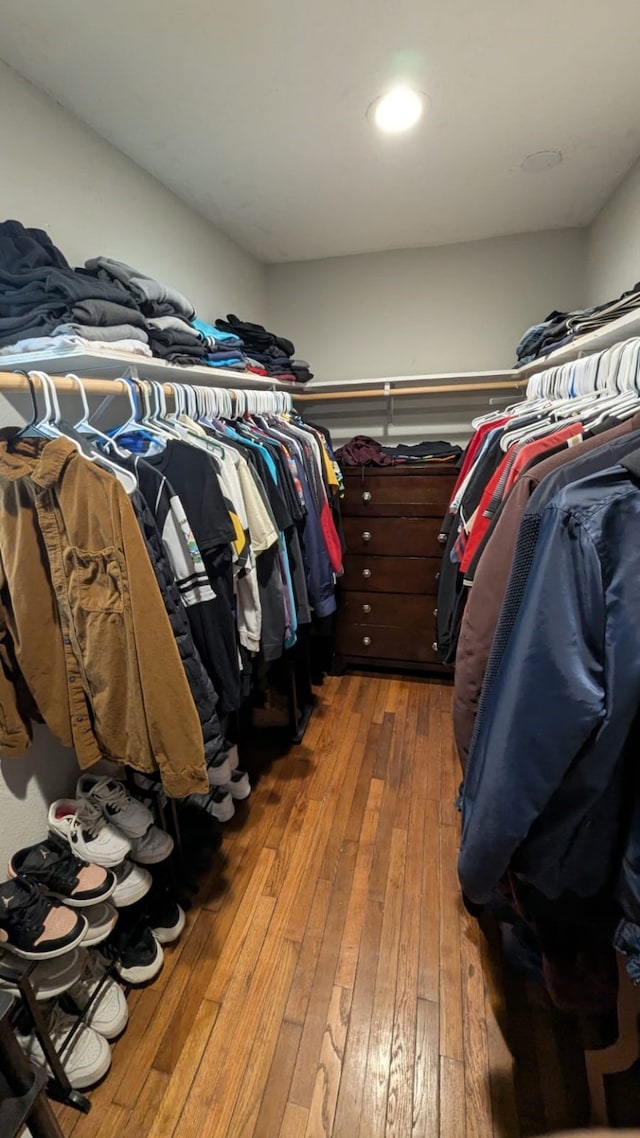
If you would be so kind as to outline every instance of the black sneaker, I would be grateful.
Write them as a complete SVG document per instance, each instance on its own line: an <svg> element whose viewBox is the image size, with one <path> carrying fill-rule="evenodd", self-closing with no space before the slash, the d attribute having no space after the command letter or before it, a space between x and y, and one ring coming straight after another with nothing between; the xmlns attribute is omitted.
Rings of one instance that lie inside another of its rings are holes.
<svg viewBox="0 0 640 1138"><path fill-rule="evenodd" d="M184 910L173 899L167 898L156 903L150 916L150 926L154 936L161 945L172 943L178 939L185 927L186 919Z"/></svg>
<svg viewBox="0 0 640 1138"><path fill-rule="evenodd" d="M49 900L28 879L19 878L0 884L0 945L25 959L38 960L52 959L67 952L80 944L88 927L86 919L67 907Z"/></svg>
<svg viewBox="0 0 640 1138"><path fill-rule="evenodd" d="M64 901L69 907L78 908L89 906L106 900L114 891L116 884L114 873L102 867L85 862L75 857L68 847L64 848L54 841L49 839L17 851L10 860L7 869L10 878L25 877L47 894Z"/></svg>
<svg viewBox="0 0 640 1138"><path fill-rule="evenodd" d="M160 973L164 960L163 949L148 925L142 925L138 922L130 927L118 928L109 941L109 951L116 956L116 971L124 982L134 985L148 983Z"/></svg>

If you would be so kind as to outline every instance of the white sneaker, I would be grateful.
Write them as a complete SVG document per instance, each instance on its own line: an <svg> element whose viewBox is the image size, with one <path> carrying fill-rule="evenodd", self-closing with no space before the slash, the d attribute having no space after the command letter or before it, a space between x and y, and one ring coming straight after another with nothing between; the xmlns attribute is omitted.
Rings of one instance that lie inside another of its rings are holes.
<svg viewBox="0 0 640 1138"><path fill-rule="evenodd" d="M238 768L240 763L238 748L237 744L234 744L230 749L228 753L228 757L231 769L234 770Z"/></svg>
<svg viewBox="0 0 640 1138"><path fill-rule="evenodd" d="M153 815L149 809L129 794L123 783L113 778L84 774L78 780L76 791L78 799L88 799L99 808L106 819L129 838L134 839L142 837L154 822Z"/></svg>
<svg viewBox="0 0 640 1138"><path fill-rule="evenodd" d="M231 778L229 782L223 789L227 791L234 800L243 800L249 797L251 793L251 788L248 773L237 768L232 771Z"/></svg>
<svg viewBox="0 0 640 1138"><path fill-rule="evenodd" d="M224 785L230 781L231 775L231 767L228 756L224 756L221 760L208 766L207 771L210 786L217 786Z"/></svg>
<svg viewBox="0 0 640 1138"><path fill-rule="evenodd" d="M57 800L49 808L48 823L51 833L65 839L77 857L105 868L110 868L119 865L130 852L131 844L126 836L106 821L100 809L87 799L80 800Z"/></svg>
<svg viewBox="0 0 640 1138"><path fill-rule="evenodd" d="M209 801L206 807L207 811L221 822L229 821L235 815L235 809L233 800L228 790L221 788L216 788Z"/></svg>
<svg viewBox="0 0 640 1138"><path fill-rule="evenodd" d="M133 904L142 899L150 891L152 884L151 874L141 866L137 865L128 858L115 871L117 882L116 887L110 899L113 904L119 909Z"/></svg>
<svg viewBox="0 0 640 1138"><path fill-rule="evenodd" d="M88 955L82 948L75 948L54 959L40 962L31 971L29 979L37 1000L42 1001L53 999L65 992L79 979L87 960ZM18 996L19 992L17 984L22 975L32 966L32 962L2 953L0 957L0 989Z"/></svg>
<svg viewBox="0 0 640 1138"><path fill-rule="evenodd" d="M128 1007L123 991L112 978L104 982L101 992L91 1005L85 1017L85 1023L94 1030L107 1039L114 1039L121 1034L128 1022ZM75 1003L78 1013L82 1014L102 981L109 965L97 953L92 953L82 975L69 990L69 996Z"/></svg>
<svg viewBox="0 0 640 1138"><path fill-rule="evenodd" d="M78 1029L71 1044L61 1055L63 1065L72 1087L79 1090L90 1088L101 1080L110 1068L111 1062L111 1052L107 1041L93 1029L83 1024ZM67 1014L57 1005L53 1005L48 1021L48 1029L57 1052L60 1052L68 1035L77 1022L76 1017ZM46 1066L45 1056L37 1036L34 1033L24 1036L18 1034L17 1037L29 1059L40 1066Z"/></svg>
<svg viewBox="0 0 640 1138"><path fill-rule="evenodd" d="M117 923L118 915L117 910L111 905L107 903L100 903L82 911L88 922L88 928L81 945L86 948L93 947L101 943L108 938Z"/></svg>
<svg viewBox="0 0 640 1138"><path fill-rule="evenodd" d="M131 856L134 861L143 864L154 864L164 861L173 852L174 842L170 835L156 826L152 826L143 837L133 840Z"/></svg>

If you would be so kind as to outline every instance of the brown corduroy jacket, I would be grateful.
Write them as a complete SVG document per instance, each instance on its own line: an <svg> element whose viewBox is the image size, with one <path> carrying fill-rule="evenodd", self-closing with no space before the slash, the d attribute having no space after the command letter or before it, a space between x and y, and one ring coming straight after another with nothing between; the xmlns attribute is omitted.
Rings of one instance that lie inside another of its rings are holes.
<svg viewBox="0 0 640 1138"><path fill-rule="evenodd" d="M0 754L7 757L23 754L31 738L30 715L38 714L65 746L73 746L82 769L105 757L147 773L159 769L167 794L181 796L208 789L200 724L164 605L131 503L117 478L81 456L70 441L15 437L15 432L0 431Z"/></svg>

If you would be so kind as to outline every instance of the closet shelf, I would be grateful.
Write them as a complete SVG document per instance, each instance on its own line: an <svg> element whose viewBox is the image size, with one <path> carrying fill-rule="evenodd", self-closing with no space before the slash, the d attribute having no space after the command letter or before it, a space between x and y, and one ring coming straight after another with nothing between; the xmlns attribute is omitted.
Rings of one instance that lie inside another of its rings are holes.
<svg viewBox="0 0 640 1138"><path fill-rule="evenodd" d="M62 375L74 372L84 377L108 380L120 379L127 368L135 369L138 377L167 382L172 381L211 387L262 390L281 390L295 393L303 390L303 385L292 382L286 382L245 372L199 366L185 367L171 364L159 359L128 353L105 353L79 349L65 352L52 352L22 353L0 357L0 369L9 371L14 368L21 371L41 370L51 375Z"/></svg>
<svg viewBox="0 0 640 1138"><path fill-rule="evenodd" d="M592 354L610 347L625 340L640 336L640 308L624 315L595 331L583 335L551 353L515 370L513 374L518 377L527 378L546 369L571 362L583 356Z"/></svg>

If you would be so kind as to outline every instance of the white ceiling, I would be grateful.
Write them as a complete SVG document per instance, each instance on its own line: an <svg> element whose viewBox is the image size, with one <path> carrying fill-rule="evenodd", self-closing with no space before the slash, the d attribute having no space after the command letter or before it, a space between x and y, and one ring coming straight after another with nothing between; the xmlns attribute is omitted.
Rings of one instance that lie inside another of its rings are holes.
<svg viewBox="0 0 640 1138"><path fill-rule="evenodd" d="M184 0L178 5L151 0L0 0L0 57L82 119L259 258L273 262L469 240L504 234L589 223L640 152L640 2L633 0L459 0L225 0ZM408 78L431 95L431 113L416 130L405 136L379 136L364 116L369 103L393 81ZM546 173L526 174L519 167L526 154L543 149L562 149L566 161Z"/></svg>

